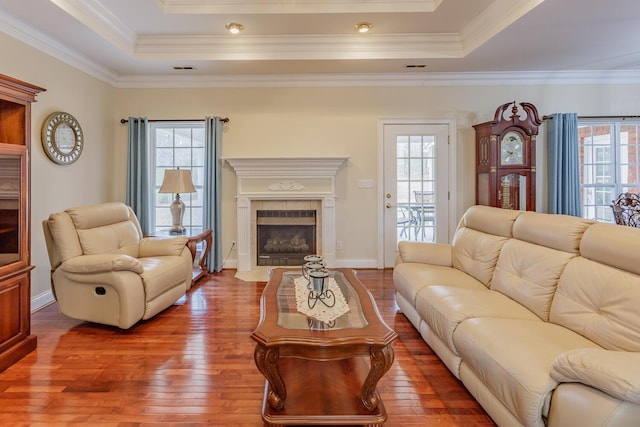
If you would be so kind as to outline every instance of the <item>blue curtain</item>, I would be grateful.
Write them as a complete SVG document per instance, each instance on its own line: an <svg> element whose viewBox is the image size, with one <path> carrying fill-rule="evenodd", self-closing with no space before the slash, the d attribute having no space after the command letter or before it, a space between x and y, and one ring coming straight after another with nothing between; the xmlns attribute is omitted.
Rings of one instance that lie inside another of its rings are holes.
<svg viewBox="0 0 640 427"><path fill-rule="evenodd" d="M149 186L150 184L149 165L148 120L145 116L144 118L128 117L128 140L127 163L126 194L126 204L130 206L135 212L141 227L143 234L149 234L150 215Z"/></svg>
<svg viewBox="0 0 640 427"><path fill-rule="evenodd" d="M547 121L547 140L548 148L547 153L548 175L548 205L549 213L581 216L580 187L580 174L577 117L576 113L553 114Z"/></svg>
<svg viewBox="0 0 640 427"><path fill-rule="evenodd" d="M222 146L222 135L223 123L220 117L205 117L205 178L204 185L206 190L204 196L204 227L212 229L212 246L208 256L207 263L210 272L218 272L222 270L221 216L221 184L222 162L221 156Z"/></svg>

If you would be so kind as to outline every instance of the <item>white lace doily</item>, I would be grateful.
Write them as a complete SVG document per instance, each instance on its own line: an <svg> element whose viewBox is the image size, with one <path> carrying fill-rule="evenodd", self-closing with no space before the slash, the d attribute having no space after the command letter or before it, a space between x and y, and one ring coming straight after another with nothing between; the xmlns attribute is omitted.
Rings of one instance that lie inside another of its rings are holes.
<svg viewBox="0 0 640 427"><path fill-rule="evenodd" d="M318 300L313 308L309 308L308 298L309 298L308 280L301 276L294 279L297 310L306 315L327 323L338 318L350 310L345 299L334 278L327 278L328 284L328 290L332 291L335 297L335 306L329 307Z"/></svg>

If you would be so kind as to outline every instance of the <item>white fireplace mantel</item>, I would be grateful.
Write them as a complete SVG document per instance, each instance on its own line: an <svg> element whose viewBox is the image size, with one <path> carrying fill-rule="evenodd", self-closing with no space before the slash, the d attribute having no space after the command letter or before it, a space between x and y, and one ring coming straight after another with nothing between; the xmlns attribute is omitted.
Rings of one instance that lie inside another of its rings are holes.
<svg viewBox="0 0 640 427"><path fill-rule="evenodd" d="M223 159L235 170L237 178L237 271L250 271L256 264L255 255L251 250L256 231L252 229L251 204L253 200L320 200L322 208L322 254L329 268L335 264L336 255L335 192L335 177L348 157L287 157L283 158L253 157L244 158L227 158Z"/></svg>
<svg viewBox="0 0 640 427"><path fill-rule="evenodd" d="M335 176L348 157L291 157L277 158L257 157L249 158L225 158L224 160L231 166L232 166L238 177L255 176Z"/></svg>

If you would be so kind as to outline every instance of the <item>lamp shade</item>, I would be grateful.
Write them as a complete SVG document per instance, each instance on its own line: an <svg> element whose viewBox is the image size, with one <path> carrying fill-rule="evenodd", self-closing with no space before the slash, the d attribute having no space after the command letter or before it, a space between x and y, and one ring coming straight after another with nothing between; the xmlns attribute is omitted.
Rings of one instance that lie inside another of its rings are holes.
<svg viewBox="0 0 640 427"><path fill-rule="evenodd" d="M159 191L159 193L174 193L178 194L183 193L191 193L196 192L192 179L191 170L187 169L167 169L165 172L163 182Z"/></svg>

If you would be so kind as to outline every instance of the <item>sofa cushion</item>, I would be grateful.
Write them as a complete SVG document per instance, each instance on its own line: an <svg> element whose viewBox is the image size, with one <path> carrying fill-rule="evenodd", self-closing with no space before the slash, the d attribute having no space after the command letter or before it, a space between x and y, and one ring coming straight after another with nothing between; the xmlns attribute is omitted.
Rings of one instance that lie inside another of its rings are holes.
<svg viewBox="0 0 640 427"><path fill-rule="evenodd" d="M470 207L466 212L461 220L460 227L468 228L483 232L488 234L505 237L512 237L512 233L514 222L523 213L520 211L505 209L499 209L492 207L479 205Z"/></svg>
<svg viewBox="0 0 640 427"><path fill-rule="evenodd" d="M560 354L576 348L599 348L596 344L578 334L560 326L538 320L487 318L474 318L462 322L455 331L453 337L454 343L465 364L471 369L492 392L525 426L544 426L542 417L548 414L551 393L558 383L550 374L553 361Z"/></svg>
<svg viewBox="0 0 640 427"><path fill-rule="evenodd" d="M560 382L579 382L606 392L622 400L640 404L640 353L624 351L613 351L602 349L578 349L561 354L553 361L551 376Z"/></svg>
<svg viewBox="0 0 640 427"><path fill-rule="evenodd" d="M398 244L399 262L420 263L436 265L452 267L452 249L451 245L438 243L428 242L400 241Z"/></svg>
<svg viewBox="0 0 640 427"><path fill-rule="evenodd" d="M591 226L585 232L580 245L580 252L583 257L630 272L640 275L640 265L638 253L640 255L640 228L620 226L614 224L600 223L596 223Z"/></svg>
<svg viewBox="0 0 640 427"><path fill-rule="evenodd" d="M640 299L640 276L581 257L576 257L569 262L560 278L550 311L550 321L574 331L610 350L640 351L640 310L638 306ZM640 263L638 257L636 252L636 263Z"/></svg>
<svg viewBox="0 0 640 427"><path fill-rule="evenodd" d="M532 311L543 320L548 320L551 304L559 278L566 265L575 254L561 251L511 238L504 245L499 257L491 284L491 289L503 293Z"/></svg>
<svg viewBox="0 0 640 427"><path fill-rule="evenodd" d="M56 249L52 248L50 257L56 261L52 265L53 269L57 268L60 264L66 260L83 254L79 239L75 227L71 218L67 213L62 212L51 214L46 222L45 228L47 226L52 238L50 243L54 245Z"/></svg>
<svg viewBox="0 0 640 427"><path fill-rule="evenodd" d="M60 267L64 271L72 273L93 273L119 271L130 271L139 274L143 273L143 265L138 259L122 254L97 254L95 255L85 255L72 258L64 262Z"/></svg>
<svg viewBox="0 0 640 427"><path fill-rule="evenodd" d="M393 271L393 280L396 291L401 295L415 307L417 294L426 287L434 285L453 284L458 287L473 289L480 288L486 290L485 286L474 278L463 272L452 267L436 266L427 266L421 263L401 263L396 266Z"/></svg>
<svg viewBox="0 0 640 427"><path fill-rule="evenodd" d="M89 255L104 253L120 253L138 258L138 242L142 237L136 217L128 206L119 202L112 202L95 205L91 205L72 208L65 210L73 222L84 254Z"/></svg>
<svg viewBox="0 0 640 427"><path fill-rule="evenodd" d="M512 236L512 226L520 212L506 209L498 209L485 206L473 206L465 213L454 235L452 243L453 247L452 262L454 267L465 272L484 284L488 287L492 277L499 253L506 240Z"/></svg>
<svg viewBox="0 0 640 427"><path fill-rule="evenodd" d="M156 257L138 258L143 266L144 270L141 275L145 291L145 301L151 301L159 295L179 284L185 282L184 265L184 260L178 256L160 256Z"/></svg>
<svg viewBox="0 0 640 427"><path fill-rule="evenodd" d="M448 347L454 354L459 355L453 342L453 333L461 322L470 318L487 317L524 319L533 321L540 320L535 314L505 295L485 288L481 289L473 289L450 286L428 286L419 292L416 299L416 310L441 340L446 343Z"/></svg>
<svg viewBox="0 0 640 427"><path fill-rule="evenodd" d="M77 232L83 252L86 255L109 253L116 253L125 254L134 257L139 257L139 240L137 232L133 223L128 221L113 224L89 229L78 229Z"/></svg>
<svg viewBox="0 0 640 427"><path fill-rule="evenodd" d="M94 205L90 205L66 209L65 212L71 217L76 229L89 229L131 220L131 214L129 208L125 204L118 202L113 202Z"/></svg>
<svg viewBox="0 0 640 427"><path fill-rule="evenodd" d="M594 221L567 215L546 214L534 212L522 212L515 221L513 227L513 236L514 238L557 250L578 255L581 240L586 229L595 222Z"/></svg>
<svg viewBox="0 0 640 427"><path fill-rule="evenodd" d="M463 227L457 230L453 239L453 266L458 269L472 276L487 287L489 286L502 247L508 238L488 234L472 229Z"/></svg>
<svg viewBox="0 0 640 427"><path fill-rule="evenodd" d="M187 236L176 236L172 237L153 237L141 239L139 243L139 257L148 257L168 255L180 256L185 248L188 240Z"/></svg>

